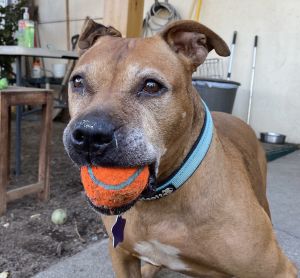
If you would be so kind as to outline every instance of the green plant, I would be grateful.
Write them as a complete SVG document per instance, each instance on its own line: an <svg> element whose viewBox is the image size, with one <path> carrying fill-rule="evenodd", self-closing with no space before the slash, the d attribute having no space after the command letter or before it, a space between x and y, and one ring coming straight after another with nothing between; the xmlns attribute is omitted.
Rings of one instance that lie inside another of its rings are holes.
<svg viewBox="0 0 300 278"><path fill-rule="evenodd" d="M28 4L28 0L21 0L16 4L11 4L4 7L0 7L0 45L16 45L17 41L15 37L15 33L18 28L18 20L22 18L23 11L20 9ZM1 76L11 78L13 74L12 69L11 63L14 62L14 57L10 56L0 56L0 68Z"/></svg>

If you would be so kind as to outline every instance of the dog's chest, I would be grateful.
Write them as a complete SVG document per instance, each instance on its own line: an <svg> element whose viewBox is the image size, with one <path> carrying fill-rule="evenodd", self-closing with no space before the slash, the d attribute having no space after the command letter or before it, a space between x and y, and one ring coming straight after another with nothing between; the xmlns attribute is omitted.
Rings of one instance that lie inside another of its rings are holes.
<svg viewBox="0 0 300 278"><path fill-rule="evenodd" d="M164 266L170 269L177 271L187 270L189 269L180 256L180 250L172 246L161 243L156 240L152 240L148 241L141 241L137 242L134 246L134 251L137 253L141 260L157 266Z"/></svg>

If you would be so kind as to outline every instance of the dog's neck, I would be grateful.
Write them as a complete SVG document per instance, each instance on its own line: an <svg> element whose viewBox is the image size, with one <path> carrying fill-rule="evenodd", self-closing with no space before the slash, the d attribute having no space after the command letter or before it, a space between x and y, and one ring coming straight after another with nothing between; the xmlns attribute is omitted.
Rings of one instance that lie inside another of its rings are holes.
<svg viewBox="0 0 300 278"><path fill-rule="evenodd" d="M172 145L167 151L165 155L161 158L157 180L159 182L165 179L170 176L175 169L179 168L193 146L199 135L202 127L204 123L205 109L199 95L196 90L192 87L189 93L191 94L192 102L192 107L190 117L186 118L187 124L186 130L182 130L181 136L176 138L172 144Z"/></svg>

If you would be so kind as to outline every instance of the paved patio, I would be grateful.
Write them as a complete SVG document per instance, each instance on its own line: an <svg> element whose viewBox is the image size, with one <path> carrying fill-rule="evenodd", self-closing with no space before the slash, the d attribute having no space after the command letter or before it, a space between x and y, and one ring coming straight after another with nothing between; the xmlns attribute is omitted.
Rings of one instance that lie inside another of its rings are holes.
<svg viewBox="0 0 300 278"><path fill-rule="evenodd" d="M271 208L272 218L278 239L282 247L286 253L297 265L300 270L300 177L300 150L269 163L268 182L268 196ZM94 278L98 277L105 278L114 278L107 249L108 240L105 240L88 247L88 248L72 257L65 259L33 277L36 278L55 278L59 277L68 278ZM161 278L182 278L186 276L164 270L156 277Z"/></svg>

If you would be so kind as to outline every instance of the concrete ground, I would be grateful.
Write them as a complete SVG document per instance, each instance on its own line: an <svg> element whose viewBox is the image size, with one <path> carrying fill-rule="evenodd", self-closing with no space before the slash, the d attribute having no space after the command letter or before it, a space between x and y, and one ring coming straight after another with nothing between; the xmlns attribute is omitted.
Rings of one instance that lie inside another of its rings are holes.
<svg viewBox="0 0 300 278"><path fill-rule="evenodd" d="M284 157L269 163L268 182L268 197L271 209L272 218L278 239L282 247L291 260L295 262L300 270L300 177L300 151L297 151ZM34 278L55 278L59 277L66 278L94 278L98 277L105 278L114 278L113 274L107 246L109 241L105 240L90 246L83 251L52 266L48 269L34 276ZM159 273L158 278L182 278L186 276L165 270Z"/></svg>

